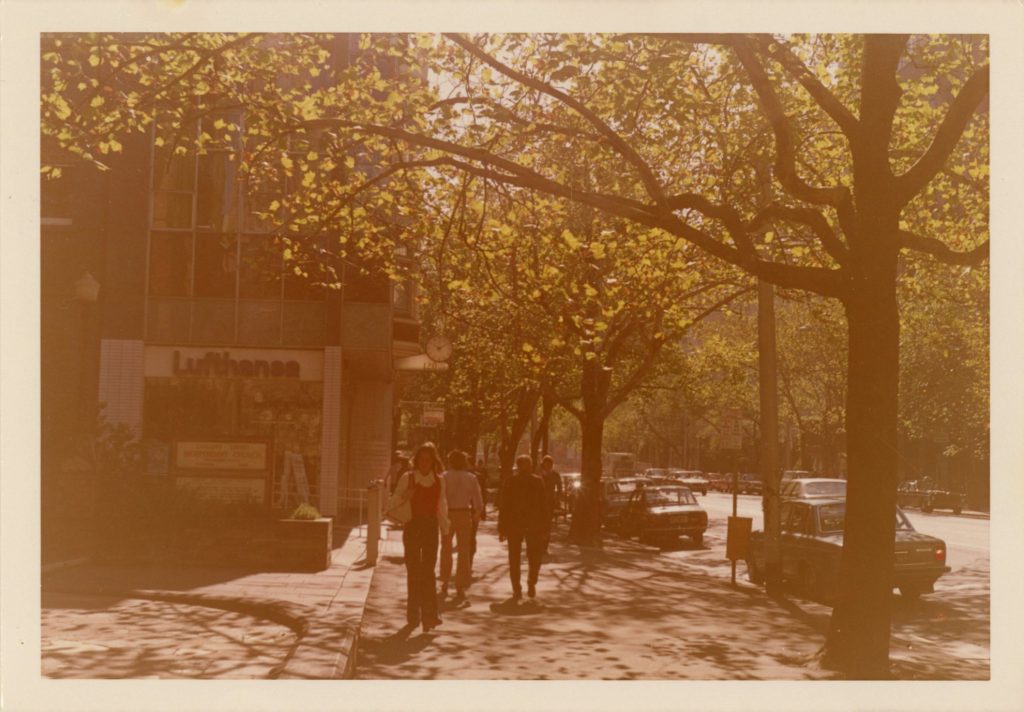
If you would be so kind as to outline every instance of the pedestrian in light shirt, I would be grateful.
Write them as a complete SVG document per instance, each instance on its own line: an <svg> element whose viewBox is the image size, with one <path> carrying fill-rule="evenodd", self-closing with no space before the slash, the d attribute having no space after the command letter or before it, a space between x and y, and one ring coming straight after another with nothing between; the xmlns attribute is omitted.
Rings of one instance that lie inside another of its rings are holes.
<svg viewBox="0 0 1024 712"><path fill-rule="evenodd" d="M443 475L447 500L449 521L451 525L447 534L442 536L440 572L441 596L447 595L453 567L453 538L457 548L458 556L455 576L456 602L462 601L469 586L472 572L472 534L483 513L483 498L477 477L469 469L468 455L458 450L453 450L447 455L448 469Z"/></svg>

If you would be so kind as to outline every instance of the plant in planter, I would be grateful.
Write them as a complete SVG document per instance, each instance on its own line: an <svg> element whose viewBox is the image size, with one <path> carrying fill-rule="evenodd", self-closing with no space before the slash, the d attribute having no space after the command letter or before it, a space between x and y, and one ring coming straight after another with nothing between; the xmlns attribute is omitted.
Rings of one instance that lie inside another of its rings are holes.
<svg viewBox="0 0 1024 712"><path fill-rule="evenodd" d="M275 528L275 541L276 565L287 570L319 571L328 568L331 564L333 523L331 518L322 516L314 506L304 503L297 506L288 518L278 519Z"/></svg>

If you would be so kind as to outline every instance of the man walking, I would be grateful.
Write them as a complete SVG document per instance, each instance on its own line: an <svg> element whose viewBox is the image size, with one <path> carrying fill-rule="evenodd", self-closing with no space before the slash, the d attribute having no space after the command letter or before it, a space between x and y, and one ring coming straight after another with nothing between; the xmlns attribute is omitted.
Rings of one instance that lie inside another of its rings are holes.
<svg viewBox="0 0 1024 712"><path fill-rule="evenodd" d="M472 569L472 536L478 522L483 514L483 498L476 476L468 470L468 457L463 451L453 450L447 456L448 470L443 474L448 506L448 515L451 525L449 531L442 537L440 572L442 596L447 595L453 566L453 537L457 547L458 555L455 579L456 593L455 601L461 602L471 581Z"/></svg>
<svg viewBox="0 0 1024 712"><path fill-rule="evenodd" d="M546 455L542 458L540 476L544 483L550 515L544 543L544 554L548 553L551 535L563 495L563 488L560 474L553 469L553 459L550 455Z"/></svg>
<svg viewBox="0 0 1024 712"><path fill-rule="evenodd" d="M533 462L529 456L524 455L517 458L515 475L509 477L502 490L498 523L499 540L508 540L508 553L513 599L518 600L522 597L521 580L521 561L522 545L525 539L528 562L528 596L534 599L547 533L551 519L543 480L533 473Z"/></svg>

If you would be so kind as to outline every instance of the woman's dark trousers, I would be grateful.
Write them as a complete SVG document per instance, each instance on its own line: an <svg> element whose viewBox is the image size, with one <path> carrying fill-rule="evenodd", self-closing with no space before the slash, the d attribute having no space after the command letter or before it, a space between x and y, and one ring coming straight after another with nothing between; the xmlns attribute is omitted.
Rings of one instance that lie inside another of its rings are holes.
<svg viewBox="0 0 1024 712"><path fill-rule="evenodd" d="M437 562L439 538L438 520L434 518L414 518L403 528L403 540L407 573L407 623L415 625L423 621L432 621L438 618L435 568Z"/></svg>

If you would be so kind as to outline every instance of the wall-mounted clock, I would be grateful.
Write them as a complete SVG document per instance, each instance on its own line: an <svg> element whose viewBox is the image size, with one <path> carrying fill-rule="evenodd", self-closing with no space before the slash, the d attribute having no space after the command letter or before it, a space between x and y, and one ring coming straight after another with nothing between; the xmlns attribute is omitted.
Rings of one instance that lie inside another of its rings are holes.
<svg viewBox="0 0 1024 712"><path fill-rule="evenodd" d="M453 350L453 344L449 338L440 334L432 336L426 343L425 348L427 356L432 360L436 362L445 362L451 357Z"/></svg>

